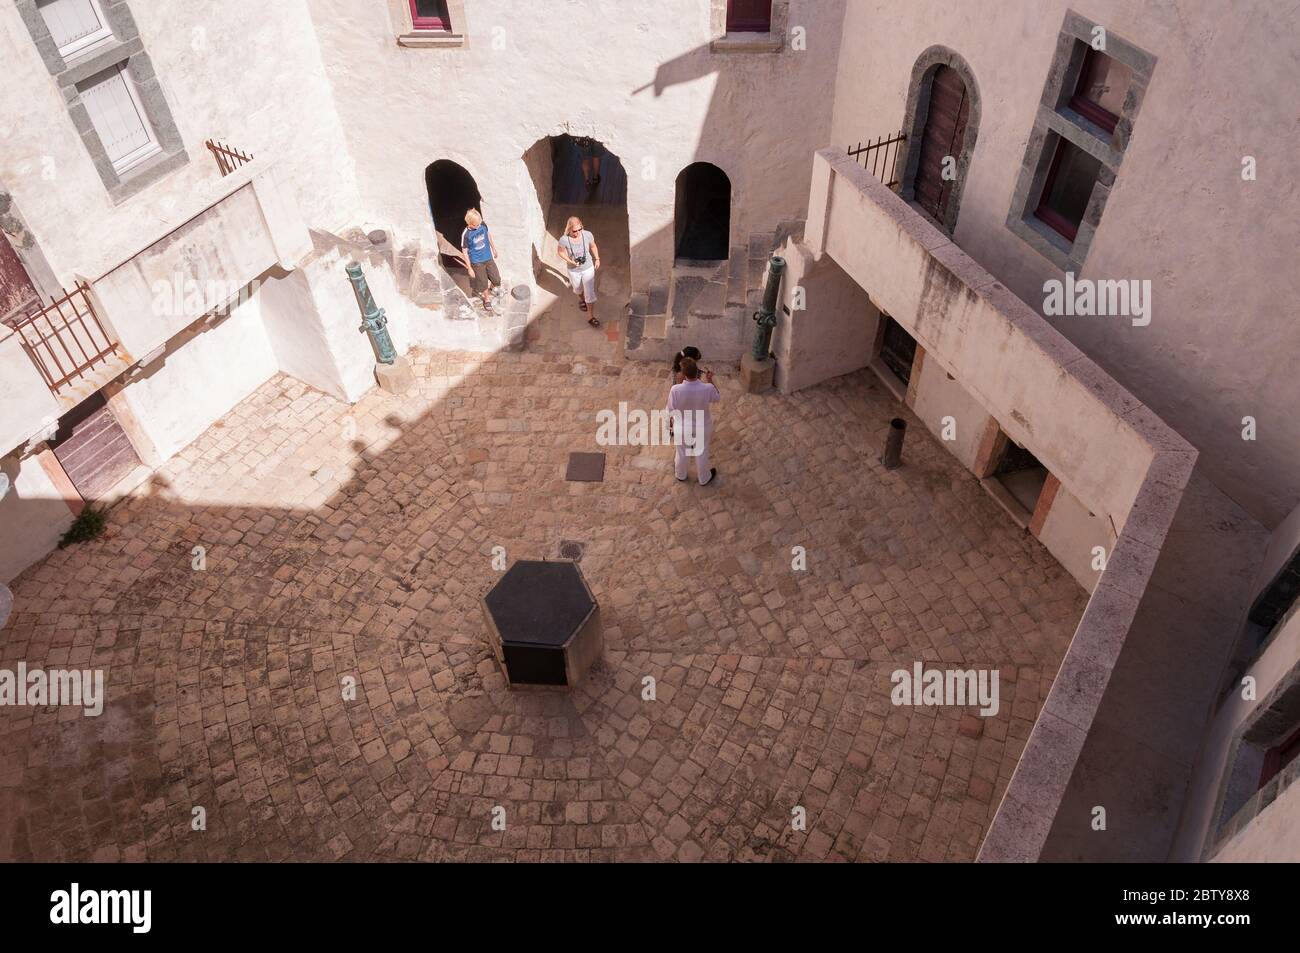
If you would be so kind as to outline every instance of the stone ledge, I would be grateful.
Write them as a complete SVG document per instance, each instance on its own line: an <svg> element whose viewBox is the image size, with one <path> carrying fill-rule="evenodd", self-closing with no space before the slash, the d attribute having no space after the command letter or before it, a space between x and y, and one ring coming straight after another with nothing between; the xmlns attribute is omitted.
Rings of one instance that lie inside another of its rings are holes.
<svg viewBox="0 0 1300 953"><path fill-rule="evenodd" d="M396 40L398 46L406 48L461 48L466 46L467 39L465 35L446 32L430 31L417 31L412 33L397 35Z"/></svg>
<svg viewBox="0 0 1300 953"><path fill-rule="evenodd" d="M769 33L731 33L715 39L710 44L711 51L715 53L776 53L781 51L785 45L783 36Z"/></svg>

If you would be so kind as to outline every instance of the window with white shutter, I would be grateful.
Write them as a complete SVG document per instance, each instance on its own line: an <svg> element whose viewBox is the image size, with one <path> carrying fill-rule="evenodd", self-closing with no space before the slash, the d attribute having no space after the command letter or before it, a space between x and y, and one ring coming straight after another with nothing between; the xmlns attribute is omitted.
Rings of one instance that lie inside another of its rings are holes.
<svg viewBox="0 0 1300 953"><path fill-rule="evenodd" d="M86 53L111 39L113 34L96 0L39 0L38 7L60 54L65 58Z"/></svg>
<svg viewBox="0 0 1300 953"><path fill-rule="evenodd" d="M159 144L124 64L119 64L78 86L83 104L115 170L120 175L162 150Z"/></svg>

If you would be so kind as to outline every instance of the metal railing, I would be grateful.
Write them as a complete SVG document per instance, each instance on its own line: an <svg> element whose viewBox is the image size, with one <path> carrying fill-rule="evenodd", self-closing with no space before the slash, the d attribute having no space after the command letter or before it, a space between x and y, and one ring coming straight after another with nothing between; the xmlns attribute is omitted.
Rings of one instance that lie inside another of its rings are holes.
<svg viewBox="0 0 1300 953"><path fill-rule="evenodd" d="M12 322L13 329L19 334L23 346L41 373L48 387L55 394L118 351L118 345L105 330L93 307L89 285L79 281L75 289L51 300L49 304Z"/></svg>
<svg viewBox="0 0 1300 953"><path fill-rule="evenodd" d="M213 153L223 177L227 176L244 164L252 161L253 157L229 146L209 139L205 144L209 150Z"/></svg>
<svg viewBox="0 0 1300 953"><path fill-rule="evenodd" d="M866 168L887 187L897 190L900 180L897 173L898 157L901 145L908 137L901 131L889 137L882 136L865 144L860 142L856 148L850 148L847 153Z"/></svg>

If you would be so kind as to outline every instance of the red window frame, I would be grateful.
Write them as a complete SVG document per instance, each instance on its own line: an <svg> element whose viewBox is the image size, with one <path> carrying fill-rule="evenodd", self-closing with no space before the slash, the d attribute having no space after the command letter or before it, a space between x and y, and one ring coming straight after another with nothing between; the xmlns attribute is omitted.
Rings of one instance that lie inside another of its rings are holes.
<svg viewBox="0 0 1300 953"><path fill-rule="evenodd" d="M451 21L445 0L439 4L444 13L436 17L422 16L418 13L417 0L409 0L413 29L419 31L439 31L446 32L451 30Z"/></svg>
<svg viewBox="0 0 1300 953"><path fill-rule="evenodd" d="M1065 151L1064 144L1066 140L1058 138L1055 152L1049 172L1041 193L1038 206L1035 210L1034 215L1072 242L1076 239L1078 226L1067 219L1046 204L1048 198L1051 194Z"/></svg>
<svg viewBox="0 0 1300 953"><path fill-rule="evenodd" d="M728 33L745 32L771 33L772 11L772 0L728 0L726 29Z"/></svg>
<svg viewBox="0 0 1300 953"><path fill-rule="evenodd" d="M1069 102L1071 108L1108 132L1114 133L1119 117L1088 98L1082 93L1082 88L1090 73L1090 69L1096 57L1107 55L1089 46L1080 73L1076 89Z"/></svg>
<svg viewBox="0 0 1300 953"><path fill-rule="evenodd" d="M1283 769L1300 755L1300 729L1297 729L1289 738L1266 752L1265 758L1258 788L1262 788L1270 781Z"/></svg>

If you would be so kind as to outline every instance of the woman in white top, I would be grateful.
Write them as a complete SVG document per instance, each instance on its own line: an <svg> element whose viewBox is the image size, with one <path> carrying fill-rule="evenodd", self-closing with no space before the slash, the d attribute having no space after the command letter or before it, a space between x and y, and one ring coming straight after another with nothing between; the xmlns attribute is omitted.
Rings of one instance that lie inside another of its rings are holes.
<svg viewBox="0 0 1300 953"><path fill-rule="evenodd" d="M581 310L589 314L588 323L595 328L601 326L595 314L596 290L596 272L600 267L600 253L592 233L584 229L580 219L574 215L568 219L565 235L560 239L558 246L559 256L566 263L572 288L579 298Z"/></svg>

